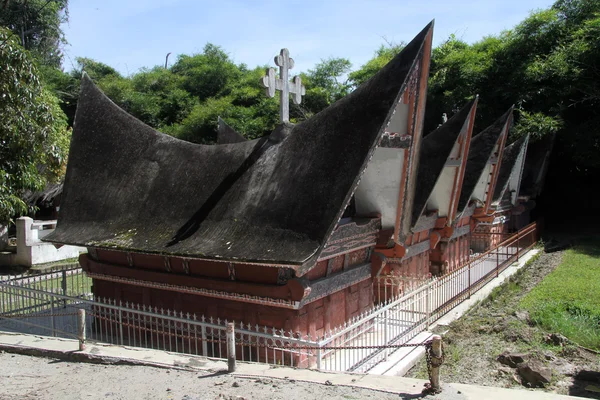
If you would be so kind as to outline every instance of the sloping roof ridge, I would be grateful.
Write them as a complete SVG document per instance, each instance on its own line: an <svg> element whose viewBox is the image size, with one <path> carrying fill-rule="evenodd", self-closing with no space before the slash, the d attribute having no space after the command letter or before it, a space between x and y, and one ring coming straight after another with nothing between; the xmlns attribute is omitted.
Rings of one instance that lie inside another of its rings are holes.
<svg viewBox="0 0 600 400"><path fill-rule="evenodd" d="M474 111L478 101L478 95L467 103L445 123L440 126L423 138L417 176L417 186L414 203L411 228L417 224L419 218L425 210L430 197L439 183L439 179L444 169L446 163L462 131L469 122L471 115Z"/></svg>
<svg viewBox="0 0 600 400"><path fill-rule="evenodd" d="M500 201L504 196L509 185L511 177L515 171L515 168L519 167L517 163L520 154L525 150L529 140L529 134L518 139L511 144L505 147L502 159L498 179L492 200L495 202ZM524 169L522 164L519 169ZM518 173L522 174L522 170Z"/></svg>
<svg viewBox="0 0 600 400"><path fill-rule="evenodd" d="M245 137L234 129L228 124L219 116L218 118L217 133L217 144L229 144L243 142L248 141Z"/></svg>
<svg viewBox="0 0 600 400"><path fill-rule="evenodd" d="M462 213L468 205L469 202L484 169L492 155L493 149L501 138L503 132L511 117L514 107L512 105L507 111L489 126L472 138L461 193L458 206L458 214Z"/></svg>
<svg viewBox="0 0 600 400"><path fill-rule="evenodd" d="M312 267L338 222L382 136L416 66L422 65L423 48L431 36L432 22L378 73L350 94L309 119L294 126L281 126L268 137L224 146L189 143L158 132L127 113L111 101L87 77L83 79L57 229L46 238L51 242L225 261L258 262L274 265L295 265L300 276Z"/></svg>

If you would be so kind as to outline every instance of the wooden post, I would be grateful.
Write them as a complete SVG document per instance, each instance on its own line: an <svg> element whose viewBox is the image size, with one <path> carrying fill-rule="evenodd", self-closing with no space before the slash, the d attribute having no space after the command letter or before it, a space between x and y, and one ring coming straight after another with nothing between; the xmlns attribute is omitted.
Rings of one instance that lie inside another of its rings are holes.
<svg viewBox="0 0 600 400"><path fill-rule="evenodd" d="M431 360L431 390L437 393L441 392L441 386L439 372L440 367L442 359L442 339L440 335L435 335L432 337Z"/></svg>
<svg viewBox="0 0 600 400"><path fill-rule="evenodd" d="M85 314L85 310L83 309L79 309L78 312L78 331L79 347L79 351L81 351L85 350L86 330Z"/></svg>
<svg viewBox="0 0 600 400"><path fill-rule="evenodd" d="M235 342L234 323L228 323L226 331L227 352L228 364L228 372L231 373L235 372L236 366Z"/></svg>

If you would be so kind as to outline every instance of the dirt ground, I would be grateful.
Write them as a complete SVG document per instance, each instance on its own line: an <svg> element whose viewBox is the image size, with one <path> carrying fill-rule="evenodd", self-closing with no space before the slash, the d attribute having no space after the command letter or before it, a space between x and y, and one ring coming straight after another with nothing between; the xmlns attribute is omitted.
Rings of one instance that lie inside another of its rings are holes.
<svg viewBox="0 0 600 400"><path fill-rule="evenodd" d="M564 345L547 344L545 338L551 332L545 332L533 325L518 306L520 300L527 293L550 272L560 264L563 252L549 253L542 253L540 257L524 268L486 300L474 307L464 316L450 325L449 330L444 336L445 352L445 362L441 369L441 381L502 387L523 387L522 381L515 369L500 364L497 360L498 355L505 351L524 353L527 359L540 363L552 370L552 380L545 388L539 389L557 393L600 399L600 394L589 389L595 387L600 387L600 383L580 380L580 371L600 371L600 359L598 355L568 344ZM407 377L426 378L426 363L421 362L408 373Z"/></svg>
<svg viewBox="0 0 600 400"><path fill-rule="evenodd" d="M141 366L104 365L72 362L37 357L0 353L0 400L20 400L39 399L44 400L81 399L85 400L150 399L196 400L211 399L259 399L263 400L272 399L298 400L319 399L370 399L374 400L391 399L400 400L400 395L371 390L341 386L299 382L292 379L248 378L233 377L225 374L204 374L197 371L172 370Z"/></svg>

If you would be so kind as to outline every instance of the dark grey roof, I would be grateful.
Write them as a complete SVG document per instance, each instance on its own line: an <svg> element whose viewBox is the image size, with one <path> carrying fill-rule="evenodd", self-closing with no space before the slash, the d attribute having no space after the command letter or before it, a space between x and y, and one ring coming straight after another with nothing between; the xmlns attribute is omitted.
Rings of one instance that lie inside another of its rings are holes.
<svg viewBox="0 0 600 400"><path fill-rule="evenodd" d="M492 155L494 148L503 132L505 126L512 115L513 109L512 107L491 125L481 132L472 138L461 192L458 205L458 212L462 213L468 204L484 169Z"/></svg>
<svg viewBox="0 0 600 400"><path fill-rule="evenodd" d="M536 197L540 194L544 184L545 177L549 164L551 152L556 138L556 134L548 134L538 141L530 141L528 146L522 180L520 195L532 197Z"/></svg>
<svg viewBox="0 0 600 400"><path fill-rule="evenodd" d="M61 195L63 190L63 183L62 182L58 183L51 183L47 184L44 190L36 192L26 192L24 196L26 202L32 206L45 207L51 207L53 202L56 197Z"/></svg>
<svg viewBox="0 0 600 400"><path fill-rule="evenodd" d="M510 179L514 172L521 174L523 164L517 165L518 156L524 148L526 148L528 142L529 136L526 136L519 139L510 145L505 147L503 153L499 172L494 192L493 201L496 202L501 201L505 194L508 188ZM519 171L515 170L519 167Z"/></svg>
<svg viewBox="0 0 600 400"><path fill-rule="evenodd" d="M218 117L217 142L217 144L230 144L244 142L248 140L241 134L236 131L231 127L222 119Z"/></svg>
<svg viewBox="0 0 600 400"><path fill-rule="evenodd" d="M116 106L87 77L83 78L74 128L62 202L57 229L46 239L51 242L77 245L125 249L142 252L277 264L299 265L299 275L307 271L325 245L343 212L407 84L408 78L422 56L425 42L434 24L430 23L417 37L373 77L347 96L311 118L296 125L281 125L268 137L239 143L219 145L192 144L155 131Z"/></svg>
<svg viewBox="0 0 600 400"><path fill-rule="evenodd" d="M468 103L445 123L429 134L425 136L422 142L417 177L417 183L414 201L412 220L412 227L414 227L420 216L426 208L428 200L432 193L436 185L455 144L461 132L468 126L471 114L475 109L477 98Z"/></svg>

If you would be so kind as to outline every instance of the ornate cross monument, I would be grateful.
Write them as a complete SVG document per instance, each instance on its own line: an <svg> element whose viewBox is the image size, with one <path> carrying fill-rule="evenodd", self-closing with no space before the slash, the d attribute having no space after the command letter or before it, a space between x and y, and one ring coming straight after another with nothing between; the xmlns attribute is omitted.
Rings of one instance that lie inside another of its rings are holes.
<svg viewBox="0 0 600 400"><path fill-rule="evenodd" d="M288 71L294 67L294 63L293 59L289 57L289 50L284 48L279 55L274 58L275 64L280 67L279 78L276 78L275 69L271 68L267 69L266 76L263 77L262 82L263 86L267 89L266 92L267 96L274 97L276 89L280 91L280 122L289 122L289 94L293 94L292 98L295 104L300 104L302 97L306 91L299 76L294 76L293 81L289 83Z"/></svg>

